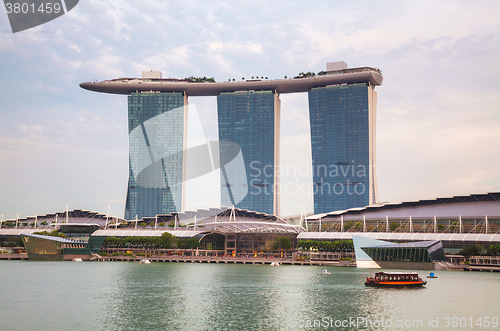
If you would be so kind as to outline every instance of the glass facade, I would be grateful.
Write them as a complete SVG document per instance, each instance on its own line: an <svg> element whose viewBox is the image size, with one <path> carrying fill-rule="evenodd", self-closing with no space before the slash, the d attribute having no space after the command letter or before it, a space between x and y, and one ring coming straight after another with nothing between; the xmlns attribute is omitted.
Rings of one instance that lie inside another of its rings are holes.
<svg viewBox="0 0 500 331"><path fill-rule="evenodd" d="M43 235L31 234L29 235L23 234L21 236L30 260L62 260L64 259L63 255L90 255L99 253L105 238L104 236L98 236L94 237L87 234L87 241Z"/></svg>
<svg viewBox="0 0 500 331"><path fill-rule="evenodd" d="M445 259L443 247L441 241L434 241L432 242L419 242L400 244L389 247L364 247L361 249L374 260L378 261L413 262L431 262L434 260L443 260Z"/></svg>
<svg viewBox="0 0 500 331"><path fill-rule="evenodd" d="M314 213L317 214L357 207L363 207L370 204L370 191L373 186L370 178L372 171L371 153L370 126L374 125L370 108L370 94L374 92L371 87L364 83L333 86L312 89L308 94L309 102L311 141L313 168L314 202Z"/></svg>
<svg viewBox="0 0 500 331"><path fill-rule="evenodd" d="M44 236L22 236L25 248L28 254L40 254L44 255L46 254L53 255L62 254L63 252L60 242L53 240Z"/></svg>
<svg viewBox="0 0 500 331"><path fill-rule="evenodd" d="M427 250L425 247L413 248L408 248L394 247L392 248L363 248L364 251L376 261L386 261L409 262L432 262Z"/></svg>
<svg viewBox="0 0 500 331"><path fill-rule="evenodd" d="M220 153L221 165L221 205L229 206L272 214L275 212L273 188L275 183L274 171L275 167L275 144L279 143L275 140L275 119L275 103L275 95L270 91L259 91L251 92L243 92L223 93L217 98L218 116L219 140L233 142L240 146L243 159L244 167L224 166L227 152L221 145ZM246 176L247 180L241 181Z"/></svg>
<svg viewBox="0 0 500 331"><path fill-rule="evenodd" d="M131 219L156 216L158 214L166 214L182 210L182 197L184 130L184 97L182 93L132 93L128 98L129 153L129 177L125 213L125 219Z"/></svg>
<svg viewBox="0 0 500 331"><path fill-rule="evenodd" d="M400 244L396 243L358 236L353 236L353 244L355 249L356 261L373 261L410 262L425 262L429 263L435 260L444 260L445 256L442 243L441 241L423 241L404 243Z"/></svg>
<svg viewBox="0 0 500 331"><path fill-rule="evenodd" d="M387 246L395 246L398 244L394 243L375 239L356 236L352 236L354 249L355 251L356 261L374 261L366 252L364 248L372 246L382 247Z"/></svg>
<svg viewBox="0 0 500 331"><path fill-rule="evenodd" d="M225 248L225 237L223 234L215 233L205 235L200 241L200 245L203 249L212 250L224 250Z"/></svg>

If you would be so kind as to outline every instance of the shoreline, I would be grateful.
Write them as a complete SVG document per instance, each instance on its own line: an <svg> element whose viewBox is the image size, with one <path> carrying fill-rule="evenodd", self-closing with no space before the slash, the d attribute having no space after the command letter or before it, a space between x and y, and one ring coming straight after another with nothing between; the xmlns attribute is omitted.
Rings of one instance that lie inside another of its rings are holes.
<svg viewBox="0 0 500 331"><path fill-rule="evenodd" d="M322 260L294 261L289 258L264 258L224 257L187 256L152 256L148 257L144 256L133 256L135 257L119 255L121 256L99 256L99 259L94 255L92 260L84 260L87 262L139 262L142 260L148 260L152 262L175 263L205 263L230 264L269 265L274 262L278 262L281 265L323 266L327 267L356 267L356 263L348 261L328 261ZM500 272L500 267L467 265L451 264L444 270L449 271L465 271L488 272ZM19 254L0 254L0 260L24 260L29 261L27 253Z"/></svg>
<svg viewBox="0 0 500 331"><path fill-rule="evenodd" d="M139 262L146 259L152 262L158 262L195 263L214 263L237 264L246 264L269 265L273 262L277 262L283 265L303 265L326 266L356 267L355 262L345 261L327 261L321 260L297 261L293 261L289 258L259 258L227 257L184 256L152 256L148 257L144 256L126 256L121 255L117 256L89 256L93 259L87 259L84 261L101 262L110 262L114 261L125 262ZM28 256L25 252L20 254L0 254L0 260L29 260Z"/></svg>

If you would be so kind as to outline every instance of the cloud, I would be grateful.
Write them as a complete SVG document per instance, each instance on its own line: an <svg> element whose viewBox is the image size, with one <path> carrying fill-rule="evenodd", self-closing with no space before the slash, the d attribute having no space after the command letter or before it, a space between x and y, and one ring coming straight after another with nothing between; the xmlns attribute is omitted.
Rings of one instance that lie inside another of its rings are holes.
<svg viewBox="0 0 500 331"><path fill-rule="evenodd" d="M139 76L142 70L159 69L168 77L213 76L219 81L257 75L272 78L292 77L302 71L324 71L326 62L344 60L351 66L370 66L382 68L384 83L378 88L377 151L381 200L391 201L498 190L500 182L495 166L500 160L494 146L498 145L500 68L498 58L500 51L500 3L493 1L430 1L408 2L382 1L339 2L317 1L313 4L301 1L105 1L90 0L82 2L73 10L59 19L23 32L12 34L7 20L0 20L0 59L2 102L0 106L0 152L3 157L0 179L0 212L7 215L30 214L62 210L71 198L76 208L107 210L108 201L113 200L112 214L122 213L128 176L127 115L126 97L87 92L77 86L83 81ZM307 94L282 96L282 161L290 163L307 160L308 129ZM197 103L207 136L217 137L215 101L209 98L189 98ZM294 213L295 198L282 196L287 213ZM308 212L312 205L308 199Z"/></svg>

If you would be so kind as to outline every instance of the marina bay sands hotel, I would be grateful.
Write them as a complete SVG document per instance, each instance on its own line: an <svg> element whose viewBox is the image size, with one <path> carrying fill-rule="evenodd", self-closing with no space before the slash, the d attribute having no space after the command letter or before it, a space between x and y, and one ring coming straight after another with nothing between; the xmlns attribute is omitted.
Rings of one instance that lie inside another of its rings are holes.
<svg viewBox="0 0 500 331"><path fill-rule="evenodd" d="M123 78L79 84L82 88L97 92L128 95L129 155L129 177L125 213L125 219L148 217L184 211L185 181L196 176L188 174L191 167L198 176L220 168L221 204L280 216L280 121L281 107L280 94L308 92L312 158L314 205L315 214L366 206L377 202L375 139L377 94L374 89L384 81L380 70L370 67L348 68L345 62L327 63L327 70L316 75L306 74L290 79L260 79L220 82L164 78L159 71L144 71L141 78ZM192 96L217 96L219 142L209 142L203 146L187 149L188 99Z"/></svg>

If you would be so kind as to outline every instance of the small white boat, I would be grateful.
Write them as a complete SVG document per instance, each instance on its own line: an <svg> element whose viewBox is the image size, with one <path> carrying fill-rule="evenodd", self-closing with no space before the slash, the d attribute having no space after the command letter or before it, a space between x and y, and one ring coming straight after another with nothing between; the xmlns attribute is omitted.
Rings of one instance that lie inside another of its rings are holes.
<svg viewBox="0 0 500 331"><path fill-rule="evenodd" d="M326 270L328 269L323 269L321 273L319 274L326 275L330 275L331 273Z"/></svg>
<svg viewBox="0 0 500 331"><path fill-rule="evenodd" d="M149 260L145 259L143 260L142 260L138 263L143 264L149 264L152 262Z"/></svg>
<svg viewBox="0 0 500 331"><path fill-rule="evenodd" d="M82 262L84 261L80 258L75 258L71 261L78 262Z"/></svg>
<svg viewBox="0 0 500 331"><path fill-rule="evenodd" d="M274 266L280 266L279 262L271 262L271 264L269 265Z"/></svg>

